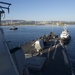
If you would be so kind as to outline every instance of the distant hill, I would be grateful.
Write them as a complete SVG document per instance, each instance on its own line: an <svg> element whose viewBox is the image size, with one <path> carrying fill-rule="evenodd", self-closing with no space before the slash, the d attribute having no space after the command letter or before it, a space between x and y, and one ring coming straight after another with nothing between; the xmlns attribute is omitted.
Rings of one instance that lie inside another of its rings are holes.
<svg viewBox="0 0 75 75"><path fill-rule="evenodd" d="M31 21L19 20L2 20L2 25L15 25L13 24L18 25L27 25L31 24L31 25L35 23L35 21Z"/></svg>
<svg viewBox="0 0 75 75"><path fill-rule="evenodd" d="M25 20L2 20L2 23L11 22L25 22Z"/></svg>
<svg viewBox="0 0 75 75"><path fill-rule="evenodd" d="M53 22L49 21L32 21L20 20L2 20L2 25L44 25L51 24L58 25L56 24L65 25L63 24L75 25L75 21L51 21Z"/></svg>

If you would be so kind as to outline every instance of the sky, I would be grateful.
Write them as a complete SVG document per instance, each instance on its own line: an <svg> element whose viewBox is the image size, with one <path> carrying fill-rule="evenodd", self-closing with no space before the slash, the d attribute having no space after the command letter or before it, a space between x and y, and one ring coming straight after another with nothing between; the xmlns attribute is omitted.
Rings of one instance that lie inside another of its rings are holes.
<svg viewBox="0 0 75 75"><path fill-rule="evenodd" d="M7 12L5 9L6 15L5 19L10 19L15 20L13 19L17 20L15 19L19 20L34 21L32 20L37 21L52 21L50 20L56 21L60 20L61 21L75 21L75 0L0 0L0 1L7 2L12 4L10 7L10 14L7 14Z"/></svg>

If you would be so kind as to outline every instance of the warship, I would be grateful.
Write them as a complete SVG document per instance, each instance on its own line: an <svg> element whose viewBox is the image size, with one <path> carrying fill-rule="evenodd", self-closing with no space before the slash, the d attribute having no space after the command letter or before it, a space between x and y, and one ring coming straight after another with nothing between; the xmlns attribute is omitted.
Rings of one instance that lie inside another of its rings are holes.
<svg viewBox="0 0 75 75"><path fill-rule="evenodd" d="M69 56L66 50L66 48L63 42L57 35L52 32L48 35L45 35L35 40L29 42L25 44L18 47L16 47L12 49L10 49L8 43L5 39L4 32L2 28L1 27L1 18L2 14L5 14L5 10L3 9L7 9L9 14L9 8L11 4L10 3L2 2L0 0L0 5L1 3L0 8L0 75L74 75L74 73L72 67L71 60L70 62Z"/></svg>

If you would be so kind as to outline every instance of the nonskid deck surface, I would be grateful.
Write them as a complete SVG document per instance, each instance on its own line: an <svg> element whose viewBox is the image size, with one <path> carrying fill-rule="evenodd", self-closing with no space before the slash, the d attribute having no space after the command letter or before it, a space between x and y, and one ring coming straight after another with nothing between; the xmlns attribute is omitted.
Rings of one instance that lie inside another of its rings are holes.
<svg viewBox="0 0 75 75"><path fill-rule="evenodd" d="M50 51L49 58L47 58L43 67L41 71L32 71L30 72L34 75L71 75L71 70L66 66L70 64L66 64L64 60L64 57L62 52L63 48L62 47L58 47L53 61L52 57L53 57L54 50ZM41 56L46 57L48 55L45 53Z"/></svg>
<svg viewBox="0 0 75 75"><path fill-rule="evenodd" d="M55 55L54 60L53 58L52 60L54 51L50 52L49 58L47 62L49 62L45 64L47 65L43 67L45 68L42 69L42 75L47 75L45 74L50 75L71 75L69 68L68 70L66 63L65 65L64 57L62 51L63 49L60 47L58 47Z"/></svg>

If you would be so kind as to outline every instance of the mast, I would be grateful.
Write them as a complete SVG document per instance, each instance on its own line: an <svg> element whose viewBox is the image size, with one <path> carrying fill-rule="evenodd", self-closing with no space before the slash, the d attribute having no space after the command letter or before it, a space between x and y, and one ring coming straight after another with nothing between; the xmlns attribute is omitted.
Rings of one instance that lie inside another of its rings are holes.
<svg viewBox="0 0 75 75"><path fill-rule="evenodd" d="M53 29L52 20L50 22L52 31L53 33Z"/></svg>

